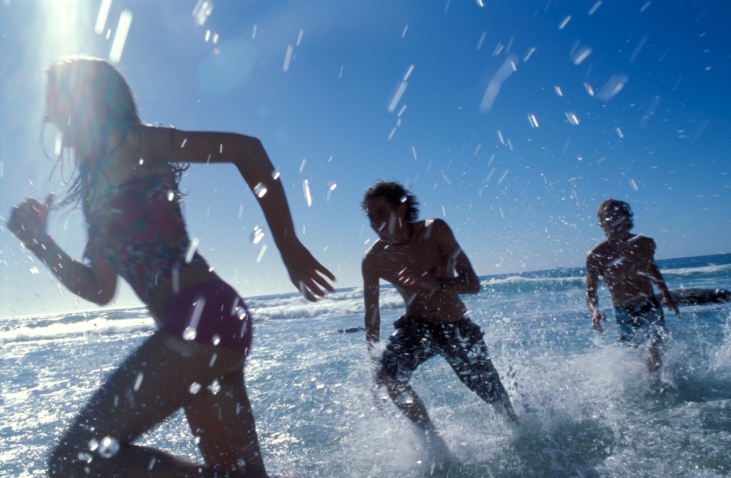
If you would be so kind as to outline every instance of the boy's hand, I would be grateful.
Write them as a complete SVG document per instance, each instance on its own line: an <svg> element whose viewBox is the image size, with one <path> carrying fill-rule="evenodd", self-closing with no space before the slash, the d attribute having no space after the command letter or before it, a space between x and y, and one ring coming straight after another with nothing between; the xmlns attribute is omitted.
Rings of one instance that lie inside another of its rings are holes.
<svg viewBox="0 0 731 478"><path fill-rule="evenodd" d="M679 320L681 317L677 304L673 297L669 295L665 295L663 298L663 303L668 307L673 310Z"/></svg>
<svg viewBox="0 0 731 478"><path fill-rule="evenodd" d="M601 325L601 321L606 321L606 318L603 312L597 310L593 315L592 318L592 327L598 332L602 333L604 329Z"/></svg>
<svg viewBox="0 0 731 478"><path fill-rule="evenodd" d="M414 267L406 267L398 273L398 280L401 285L414 288L424 289L432 291L438 291L443 287L442 283L431 275L427 270Z"/></svg>

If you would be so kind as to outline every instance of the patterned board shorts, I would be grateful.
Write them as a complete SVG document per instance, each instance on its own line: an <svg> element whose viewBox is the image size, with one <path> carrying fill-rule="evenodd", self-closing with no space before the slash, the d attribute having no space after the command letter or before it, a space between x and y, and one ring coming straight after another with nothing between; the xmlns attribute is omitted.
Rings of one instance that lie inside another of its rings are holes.
<svg viewBox="0 0 731 478"><path fill-rule="evenodd" d="M482 330L468 318L449 323L430 323L421 321L410 315L404 315L394 323L395 331L388 341L380 361L380 376L388 378L404 385L407 384L417 367L437 354L444 357L463 383L488 403L493 403L508 396L488 355L488 349L484 341Z"/></svg>
<svg viewBox="0 0 731 478"><path fill-rule="evenodd" d="M661 345L664 332L664 315L661 304L654 297L631 308L616 307L614 310L615 319L619 325L621 333L620 340L629 342L634 345L640 345L646 343L652 346L657 346Z"/></svg>

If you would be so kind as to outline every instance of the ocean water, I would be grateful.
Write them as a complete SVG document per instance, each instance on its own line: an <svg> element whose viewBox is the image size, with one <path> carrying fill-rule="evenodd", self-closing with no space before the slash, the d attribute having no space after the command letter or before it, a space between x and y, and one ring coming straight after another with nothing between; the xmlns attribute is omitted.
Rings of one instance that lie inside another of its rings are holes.
<svg viewBox="0 0 731 478"><path fill-rule="evenodd" d="M523 422L512 427L460 382L442 358L431 359L415 373L412 383L457 460L447 472L435 472L408 423L389 402L379 412L371 403L369 388L370 373L363 332L345 330L363 325L362 289L340 290L314 305L292 294L247 299L255 324L255 343L245 373L268 471L300 477L392 477L450 476L459 477L566 476L731 476L731 303L681 307L682 319L666 312L665 363L658 377L647 373L642 351L619 344L617 326L610 319L604 335L593 332L584 302L584 272L580 269L558 269L550 271L483 277L481 294L463 297L473 320L483 328L491 356ZM0 476L42 476L46 454L77 411L111 370L155 329L144 308L0 320ZM669 288L731 288L731 254L658 261ZM202 460L180 412L145 436L141 442L196 460ZM382 337L388 336L404 305L392 287L382 288ZM599 303L611 318L609 298L603 288Z"/></svg>

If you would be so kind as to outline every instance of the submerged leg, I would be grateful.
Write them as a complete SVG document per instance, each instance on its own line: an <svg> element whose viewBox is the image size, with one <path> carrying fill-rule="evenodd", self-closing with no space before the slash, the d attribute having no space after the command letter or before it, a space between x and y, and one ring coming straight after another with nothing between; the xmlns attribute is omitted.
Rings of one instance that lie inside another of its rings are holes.
<svg viewBox="0 0 731 478"><path fill-rule="evenodd" d="M476 324L469 321L461 323L461 328L453 341L443 346L441 352L462 382L486 402L492 405L500 413L507 417L510 421L518 423L518 419L508 395L501 381L498 373L489 357L487 347L484 342L482 332Z"/></svg>
<svg viewBox="0 0 731 478"><path fill-rule="evenodd" d="M185 405L198 399L193 392L200 386L203 391L216 377L242 371L244 356L218 347L190 342L159 330L132 353L95 394L74 421L49 457L49 476L105 476L109 477L162 476L213 476L220 473L197 464L179 459L160 451L135 445L134 440ZM212 366L207 358L220 351L223 357Z"/></svg>
<svg viewBox="0 0 731 478"><path fill-rule="evenodd" d="M453 459L450 451L443 439L437 432L427 413L425 406L413 389L408 383L401 383L392 379L383 379L392 400L399 410L412 421L416 432L425 445L427 454L432 462L433 467L440 470L447 469Z"/></svg>
<svg viewBox="0 0 731 478"><path fill-rule="evenodd" d="M397 408L420 429L427 432L434 432L434 427L430 419L423 403L413 389L408 383L404 383L385 377L382 381L386 387L390 396Z"/></svg>
<svg viewBox="0 0 731 478"><path fill-rule="evenodd" d="M661 368L662 362L661 352L659 348L654 345L650 345L647 350L646 363L649 372L657 372Z"/></svg>

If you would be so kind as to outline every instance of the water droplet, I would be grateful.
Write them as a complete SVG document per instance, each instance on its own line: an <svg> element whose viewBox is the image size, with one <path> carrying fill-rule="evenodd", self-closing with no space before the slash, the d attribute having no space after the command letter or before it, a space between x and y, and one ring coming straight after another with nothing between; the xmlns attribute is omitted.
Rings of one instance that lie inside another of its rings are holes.
<svg viewBox="0 0 731 478"><path fill-rule="evenodd" d="M242 469L245 467L246 462L241 458L240 457L237 461L237 466Z"/></svg>
<svg viewBox="0 0 731 478"><path fill-rule="evenodd" d="M138 391L140 387L144 377L144 375L141 371L140 373L138 373L134 387L134 392Z"/></svg>
<svg viewBox="0 0 731 478"><path fill-rule="evenodd" d="M263 183L258 183L254 188L254 192L257 197L260 198L264 197L268 191L266 187Z"/></svg>
<svg viewBox="0 0 731 478"><path fill-rule="evenodd" d="M216 395L221 389L220 383L219 383L217 379L216 379L206 388L214 395Z"/></svg>
<svg viewBox="0 0 731 478"><path fill-rule="evenodd" d="M219 335L217 334L215 334L212 338L212 343L213 345L217 345L219 344L221 339Z"/></svg>
<svg viewBox="0 0 731 478"><path fill-rule="evenodd" d="M311 197L309 185L308 180L305 179L303 182L303 192L305 200L308 206L308 207L312 205L312 197Z"/></svg>
<svg viewBox="0 0 731 478"><path fill-rule="evenodd" d="M196 394L200 391L201 387L200 383L194 382L190 385L189 390L189 392L192 394Z"/></svg>
<svg viewBox="0 0 731 478"><path fill-rule="evenodd" d="M93 439L89 441L89 448L91 452L96 451L99 445L99 442L95 439Z"/></svg>
<svg viewBox="0 0 731 478"><path fill-rule="evenodd" d="M200 443L201 440L199 436L195 436L194 438L194 442L196 445Z"/></svg>
<svg viewBox="0 0 731 478"><path fill-rule="evenodd" d="M104 437L99 444L98 452L101 457L106 458L110 458L114 456L119 450L120 446L117 440L111 437Z"/></svg>
<svg viewBox="0 0 731 478"><path fill-rule="evenodd" d="M262 227L258 225L256 225L253 230L251 234L251 240L253 244L256 244L260 242L264 237L264 232Z"/></svg>
<svg viewBox="0 0 731 478"><path fill-rule="evenodd" d="M197 332L196 328L189 326L183 331L182 337L183 339L188 340L193 340L197 337Z"/></svg>
<svg viewBox="0 0 731 478"><path fill-rule="evenodd" d="M277 180L280 176L280 172L276 170L272 171L271 175L274 180Z"/></svg>
<svg viewBox="0 0 731 478"><path fill-rule="evenodd" d="M337 186L337 184L335 182L331 181L328 183L328 187L330 191L335 190Z"/></svg>
<svg viewBox="0 0 731 478"><path fill-rule="evenodd" d="M175 197L175 193L173 191L169 191L168 196L168 201L173 201L174 197Z"/></svg>
<svg viewBox="0 0 731 478"><path fill-rule="evenodd" d="M246 311L245 307L238 305L234 311L234 314L240 319L238 320L243 320L245 319L247 315L247 311Z"/></svg>
<svg viewBox="0 0 731 478"><path fill-rule="evenodd" d="M79 452L78 457L79 460L90 464L93 458L91 454L84 452Z"/></svg>

